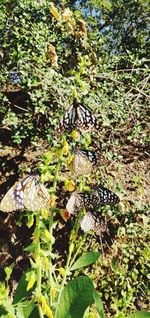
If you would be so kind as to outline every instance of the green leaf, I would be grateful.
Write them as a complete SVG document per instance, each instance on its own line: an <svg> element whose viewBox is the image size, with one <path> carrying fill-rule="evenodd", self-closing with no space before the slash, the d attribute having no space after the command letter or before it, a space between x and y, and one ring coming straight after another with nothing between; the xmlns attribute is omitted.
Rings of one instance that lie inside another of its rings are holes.
<svg viewBox="0 0 150 318"><path fill-rule="evenodd" d="M4 305L0 305L0 317L3 315L7 314L7 311L5 307L2 306Z"/></svg>
<svg viewBox="0 0 150 318"><path fill-rule="evenodd" d="M30 318L34 318L37 317L35 318L40 318L39 313L39 311L37 307L35 307L29 317Z"/></svg>
<svg viewBox="0 0 150 318"><path fill-rule="evenodd" d="M85 254L80 257L74 264L71 268L70 270L74 270L87 266L96 262L100 255L98 252L89 252Z"/></svg>
<svg viewBox="0 0 150 318"><path fill-rule="evenodd" d="M150 318L150 312L140 311L138 311L132 314L127 316L126 318Z"/></svg>
<svg viewBox="0 0 150 318"><path fill-rule="evenodd" d="M27 271L21 276L21 277L16 290L13 302L13 304L16 304L17 303L28 296L31 295L32 291L34 290L34 285L33 288L28 291L27 290L28 281L27 278L27 274L31 272L33 270L31 269Z"/></svg>
<svg viewBox="0 0 150 318"><path fill-rule="evenodd" d="M92 282L88 277L84 276L79 276L81 277L76 278L69 283L64 289L61 297L57 318L82 318L85 311L87 307L91 305L94 302L93 297L93 293L94 287Z"/></svg>
<svg viewBox="0 0 150 318"><path fill-rule="evenodd" d="M96 308L100 318L104 318L104 313L103 304L101 298L96 290L94 288L93 292L93 296L96 306Z"/></svg>
<svg viewBox="0 0 150 318"><path fill-rule="evenodd" d="M31 303L31 301L25 301L23 302L18 304L18 305L16 309L17 313L17 317L20 318L18 317L22 318L20 317L24 318L28 318L32 312L35 307L35 304Z"/></svg>

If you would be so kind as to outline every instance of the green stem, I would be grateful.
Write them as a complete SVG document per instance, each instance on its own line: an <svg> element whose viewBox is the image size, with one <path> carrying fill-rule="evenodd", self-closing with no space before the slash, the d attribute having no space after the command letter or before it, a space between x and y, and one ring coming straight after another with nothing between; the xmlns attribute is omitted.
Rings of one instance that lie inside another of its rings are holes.
<svg viewBox="0 0 150 318"><path fill-rule="evenodd" d="M68 275L68 273L72 263L71 261L71 257L72 255L73 249L70 248L72 243L72 241L70 244L68 257L66 265L65 275L64 275L61 286L58 297L56 310L55 313L55 318L57 318L57 315L60 302L61 298L62 292L66 283L66 279ZM76 239L78 232L80 226L78 222L75 224L74 237L74 241L76 241Z"/></svg>
<svg viewBox="0 0 150 318"><path fill-rule="evenodd" d="M58 160L55 171L53 185L53 190L55 193L56 189L58 176L58 175L61 163L61 155L60 158Z"/></svg>
<svg viewBox="0 0 150 318"><path fill-rule="evenodd" d="M69 250L69 253L66 265L65 275L64 275L61 286L58 297L56 310L55 313L55 318L57 318L57 315L60 302L62 293L63 290L65 285L67 276L69 271L70 263L72 252L73 251Z"/></svg>
<svg viewBox="0 0 150 318"><path fill-rule="evenodd" d="M53 231L53 227L52 229L53 221L53 212L51 209L51 214L49 222L49 231L52 239ZM50 258L49 271L49 275L50 287L51 289L52 281L52 261L51 256L50 254ZM49 245L49 251L51 255L52 252L52 243L50 240ZM48 294L50 294L49 301L51 307L52 305L52 301L51 292Z"/></svg>
<svg viewBox="0 0 150 318"><path fill-rule="evenodd" d="M60 155L60 158L58 160L55 171L53 185L53 194L55 194L57 186L57 181L60 168L61 164L61 159L62 155ZM52 227L53 223L53 219L54 213L52 209L51 210L51 215L49 221L49 231L52 239L53 233L53 229ZM50 256L50 262L49 273L50 289L52 286L52 278L53 280L52 273L52 261ZM52 243L50 240L49 247L49 251L51 255L52 252ZM51 292L50 295L49 300L50 306L52 306L52 301Z"/></svg>
<svg viewBox="0 0 150 318"><path fill-rule="evenodd" d="M72 267L73 264L82 246L85 241L87 235L85 235L85 236L81 242L80 243L75 254L72 259L70 263L70 267Z"/></svg>
<svg viewBox="0 0 150 318"><path fill-rule="evenodd" d="M38 231L37 246L37 254L38 258L37 273L37 294L40 295L41 295L41 280L42 276L41 269L41 263L40 242L40 217L38 213L36 215L36 230ZM44 318L40 304L38 304L38 309L40 318Z"/></svg>

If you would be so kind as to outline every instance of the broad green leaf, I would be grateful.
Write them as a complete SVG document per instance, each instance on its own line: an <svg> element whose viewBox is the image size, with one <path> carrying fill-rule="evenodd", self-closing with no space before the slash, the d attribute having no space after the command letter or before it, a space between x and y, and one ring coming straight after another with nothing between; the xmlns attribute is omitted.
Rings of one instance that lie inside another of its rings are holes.
<svg viewBox="0 0 150 318"><path fill-rule="evenodd" d="M82 318L86 308L92 304L94 300L93 299L93 293L94 287L92 282L88 277L84 276L79 276L81 277L76 278L73 280L64 288L60 302L57 318Z"/></svg>
<svg viewBox="0 0 150 318"><path fill-rule="evenodd" d="M19 303L16 309L17 313L17 317L19 318L23 317L21 318L28 318L32 312L35 306L36 305L30 302L32 301L27 301Z"/></svg>
<svg viewBox="0 0 150 318"><path fill-rule="evenodd" d="M13 317L15 317L15 310L11 303L7 302L6 302L4 306L2 305L0 305L0 317L3 317L4 314L4 317L8 317L10 315Z"/></svg>
<svg viewBox="0 0 150 318"><path fill-rule="evenodd" d="M40 318L38 309L36 306L31 313L29 317L30 318Z"/></svg>
<svg viewBox="0 0 150 318"><path fill-rule="evenodd" d="M80 257L79 258L74 264L71 268L70 270L74 270L87 266L96 262L100 255L98 252L89 252L85 254Z"/></svg>
<svg viewBox="0 0 150 318"><path fill-rule="evenodd" d="M5 309L3 305L0 305L0 317L3 315L7 314L7 310Z"/></svg>
<svg viewBox="0 0 150 318"><path fill-rule="evenodd" d="M104 311L102 302L101 298L96 290L94 288L93 292L93 296L96 306L96 308L100 318L104 318Z"/></svg>
<svg viewBox="0 0 150 318"><path fill-rule="evenodd" d="M27 271L21 276L21 277L16 290L14 298L13 303L14 304L18 303L19 301L25 298L30 295L31 295L32 291L33 291L34 287L28 291L27 290L28 281L27 279L27 275L31 270L31 269Z"/></svg>
<svg viewBox="0 0 150 318"><path fill-rule="evenodd" d="M132 314L127 316L126 318L150 318L150 312L140 311L138 311Z"/></svg>

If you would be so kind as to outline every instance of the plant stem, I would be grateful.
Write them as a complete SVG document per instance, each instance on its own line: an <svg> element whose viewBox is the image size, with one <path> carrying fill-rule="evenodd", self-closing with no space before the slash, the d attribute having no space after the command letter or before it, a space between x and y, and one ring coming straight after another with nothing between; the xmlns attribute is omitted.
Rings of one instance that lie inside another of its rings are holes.
<svg viewBox="0 0 150 318"><path fill-rule="evenodd" d="M62 292L64 288L65 282L66 284L66 279L68 274L70 262L71 257L72 253L71 249L70 251L69 249L69 253L66 265L65 275L64 275L61 286L58 297L56 310L55 313L55 318L57 318L57 315L59 306L62 293Z"/></svg>
<svg viewBox="0 0 150 318"><path fill-rule="evenodd" d="M58 160L55 171L53 185L53 194L55 194L57 185L57 181L60 167L61 163L61 155L60 158ZM53 233L53 227L52 229L53 223L53 218L54 214L52 209L51 208L51 213L49 221L49 231L52 239ZM49 277L50 285L50 289L52 285L52 278L53 280L52 273L52 261L50 256L49 272ZM52 243L50 240L49 247L49 251L51 255L52 252ZM51 291L50 293L49 302L50 306L52 306L52 302Z"/></svg>
<svg viewBox="0 0 150 318"><path fill-rule="evenodd" d="M51 214L49 222L49 231L52 239L53 231L53 227L52 229L53 221L53 212L51 209ZM51 289L52 281L52 261L51 256L50 254L50 258L49 271L49 275L50 287ZM51 255L52 252L52 243L50 240L49 245L49 251ZM50 294L49 301L51 307L52 305L52 301L51 292L48 294Z"/></svg>
<svg viewBox="0 0 150 318"><path fill-rule="evenodd" d="M55 194L57 184L57 180L60 167L61 163L61 156L58 160L55 171L53 185L53 190Z"/></svg>
<svg viewBox="0 0 150 318"><path fill-rule="evenodd" d="M40 295L41 295L41 263L40 242L40 226L39 221L40 223L40 217L38 212L36 215L36 230L38 231L37 242L37 257L38 261L37 268L37 294ZM40 318L44 318L40 304L38 304L38 309Z"/></svg>
<svg viewBox="0 0 150 318"><path fill-rule="evenodd" d="M80 243L75 254L74 255L70 263L70 267L72 267L73 264L80 250L80 249L85 241L85 240L87 236L85 233L85 236L81 242Z"/></svg>

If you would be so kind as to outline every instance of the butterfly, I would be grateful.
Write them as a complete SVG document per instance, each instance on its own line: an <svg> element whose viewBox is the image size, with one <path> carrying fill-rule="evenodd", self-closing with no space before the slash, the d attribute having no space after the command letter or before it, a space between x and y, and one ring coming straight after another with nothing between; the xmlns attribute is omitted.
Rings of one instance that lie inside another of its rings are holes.
<svg viewBox="0 0 150 318"><path fill-rule="evenodd" d="M62 118L60 119L60 123L58 129L57 128L57 133L61 133L65 131L66 130L73 130L74 128L78 128L84 131L93 130L99 130L100 128L100 126L97 120L97 119L89 108L78 102L76 101L78 100L74 100L74 101L64 114Z"/></svg>
<svg viewBox="0 0 150 318"><path fill-rule="evenodd" d="M97 185L92 188L92 192L88 192L81 195L84 196L84 204L86 208L89 208L90 205L92 209L96 209L99 208L104 205L109 205L111 206L117 204L119 201L119 197L114 193L110 190L104 187Z"/></svg>
<svg viewBox="0 0 150 318"><path fill-rule="evenodd" d="M85 215L84 215L80 222L81 229L86 233L87 232L91 230L93 230L95 233L96 234L100 236L102 232L108 232L107 227L104 221L101 221L97 220L97 218L90 212L89 212Z"/></svg>
<svg viewBox="0 0 150 318"><path fill-rule="evenodd" d="M98 155L94 151L86 150L81 150L77 149L79 150L75 150L74 154L74 158L72 162L72 169L75 173L77 175L83 175L90 174L93 169L93 165L94 166L97 164L98 160Z"/></svg>
<svg viewBox="0 0 150 318"><path fill-rule="evenodd" d="M11 212L17 210L22 210L26 209L32 211L39 211L43 208L49 208L50 196L45 186L39 182L39 176L37 175L30 175L26 177L15 183L8 191L3 198L0 204L0 210L4 212Z"/></svg>
<svg viewBox="0 0 150 318"><path fill-rule="evenodd" d="M73 192L72 193L68 201L66 206L66 210L67 210L69 214L76 214L76 212L78 212L80 208L84 207L84 202L81 196L80 195L80 194L77 190Z"/></svg>
<svg viewBox="0 0 150 318"><path fill-rule="evenodd" d="M107 204L111 206L117 204L119 201L119 197L110 190L106 188L99 186L94 186L91 192L86 192L82 193L77 191L72 192L71 196L70 197L66 206L67 211L71 214L75 214L79 209L84 208L88 211L90 208L90 210L94 210L99 208Z"/></svg>

